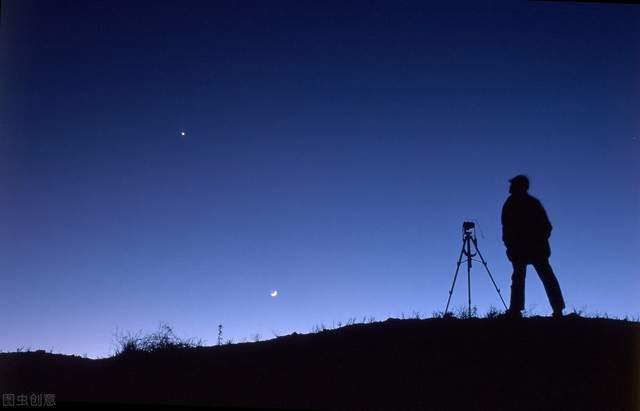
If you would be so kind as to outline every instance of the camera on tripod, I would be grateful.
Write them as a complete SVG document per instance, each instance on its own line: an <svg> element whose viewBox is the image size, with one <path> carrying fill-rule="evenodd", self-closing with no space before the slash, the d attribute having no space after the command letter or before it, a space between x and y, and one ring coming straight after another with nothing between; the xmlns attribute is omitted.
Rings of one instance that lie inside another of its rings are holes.
<svg viewBox="0 0 640 411"><path fill-rule="evenodd" d="M483 264L501 300L506 310L507 307L502 296L500 290L495 282L486 262L478 248L477 239L475 235L475 222L464 221L462 226L463 230L463 243L453 280L448 299L444 312L446 316L453 292L463 258L466 257L468 292L468 316L471 317L471 273L472 261L480 262ZM480 257L480 261L472 258L476 256ZM475 250L475 253L472 249L472 246Z"/></svg>

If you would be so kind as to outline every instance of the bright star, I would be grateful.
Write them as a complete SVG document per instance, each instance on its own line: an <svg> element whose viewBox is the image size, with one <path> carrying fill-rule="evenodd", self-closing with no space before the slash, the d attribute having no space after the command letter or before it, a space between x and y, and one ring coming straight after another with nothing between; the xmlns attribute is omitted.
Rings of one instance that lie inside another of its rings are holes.
<svg viewBox="0 0 640 411"><path fill-rule="evenodd" d="M271 297L276 297L278 295L278 291L276 290L275 290L270 293Z"/></svg>

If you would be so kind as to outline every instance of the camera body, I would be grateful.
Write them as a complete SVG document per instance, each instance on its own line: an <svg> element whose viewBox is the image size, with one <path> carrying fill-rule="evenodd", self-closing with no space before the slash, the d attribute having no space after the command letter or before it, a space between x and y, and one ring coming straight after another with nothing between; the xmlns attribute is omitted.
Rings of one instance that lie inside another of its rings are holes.
<svg viewBox="0 0 640 411"><path fill-rule="evenodd" d="M463 229L465 232L470 231L474 229L475 229L475 223L473 222L466 221L464 222L463 223Z"/></svg>

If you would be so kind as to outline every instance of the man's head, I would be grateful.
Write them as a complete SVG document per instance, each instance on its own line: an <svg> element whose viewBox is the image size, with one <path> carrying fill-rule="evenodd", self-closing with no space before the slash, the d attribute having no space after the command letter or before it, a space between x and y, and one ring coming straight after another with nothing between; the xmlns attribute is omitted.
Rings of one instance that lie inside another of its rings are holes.
<svg viewBox="0 0 640 411"><path fill-rule="evenodd" d="M518 175L513 178L509 180L510 184L509 192L512 194L524 194L528 192L529 186L529 180L527 176L523 175Z"/></svg>

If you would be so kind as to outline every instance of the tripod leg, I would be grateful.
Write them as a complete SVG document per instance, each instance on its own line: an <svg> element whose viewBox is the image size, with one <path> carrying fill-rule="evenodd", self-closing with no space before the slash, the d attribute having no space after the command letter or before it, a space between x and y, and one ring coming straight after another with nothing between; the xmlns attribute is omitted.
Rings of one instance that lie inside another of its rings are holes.
<svg viewBox="0 0 640 411"><path fill-rule="evenodd" d="M508 309L506 304L501 294L500 290L495 282L493 277L488 267L487 263L484 259L477 245L477 240L474 240L474 244L476 251L482 262L494 286L502 302L505 309Z"/></svg>
<svg viewBox="0 0 640 411"><path fill-rule="evenodd" d="M449 295L446 307L443 316L447 314L450 302L455 285L459 270L461 264L462 258L465 252L465 243L463 242L462 250L461 250L459 258L457 263L457 267L454 276L452 285L449 291Z"/></svg>
<svg viewBox="0 0 640 411"><path fill-rule="evenodd" d="M471 247L471 243L468 239L467 244L467 252L465 253L467 257L467 266L468 286L468 318L471 318L471 276L472 258Z"/></svg>

